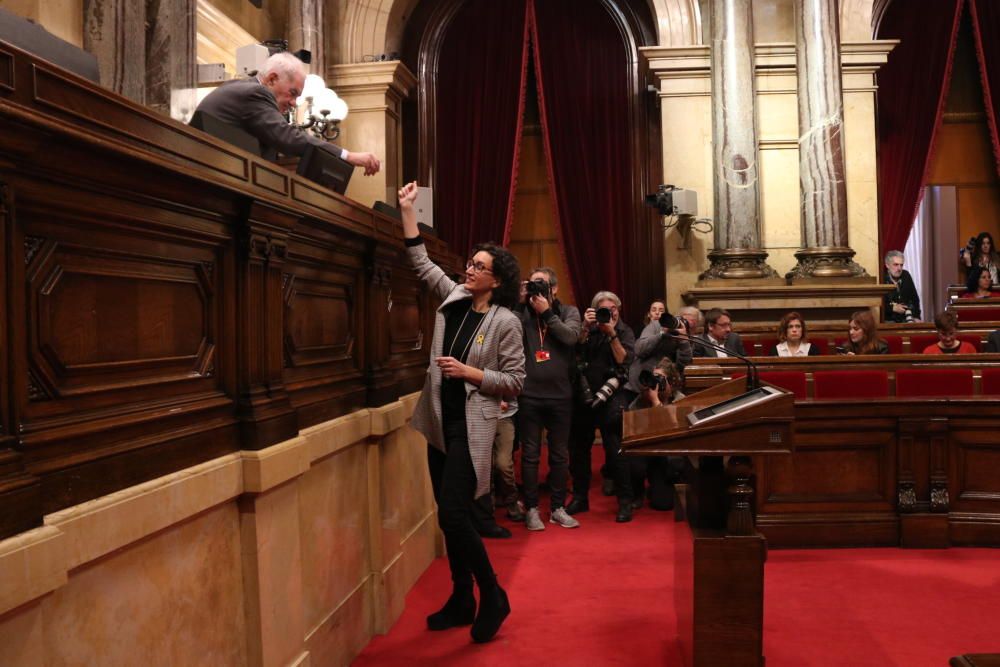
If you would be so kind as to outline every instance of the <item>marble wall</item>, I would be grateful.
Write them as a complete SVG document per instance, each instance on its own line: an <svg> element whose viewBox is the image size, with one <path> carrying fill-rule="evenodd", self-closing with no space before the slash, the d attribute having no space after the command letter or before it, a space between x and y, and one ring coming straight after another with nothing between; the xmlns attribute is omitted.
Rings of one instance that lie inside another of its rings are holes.
<svg viewBox="0 0 1000 667"><path fill-rule="evenodd" d="M405 425L417 398L412 396L380 408L365 410L308 429L294 439L258 452L240 452L50 515L45 526L0 542L0 663L3 667L160 664L181 665L346 665L376 632L385 632L402 611L405 595L440 550L423 439Z"/></svg>

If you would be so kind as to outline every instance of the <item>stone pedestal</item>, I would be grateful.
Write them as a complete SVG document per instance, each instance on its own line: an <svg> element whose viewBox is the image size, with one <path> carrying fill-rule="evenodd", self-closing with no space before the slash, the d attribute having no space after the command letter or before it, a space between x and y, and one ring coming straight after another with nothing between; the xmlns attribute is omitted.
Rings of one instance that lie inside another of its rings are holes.
<svg viewBox="0 0 1000 667"><path fill-rule="evenodd" d="M730 312L736 326L756 324L776 326L783 315L791 311L798 311L810 325L823 324L841 324L845 326L852 313L861 310L870 310L877 321L881 321L882 296L892 290L892 286L873 284L853 284L838 280L833 284L790 285L761 287L753 286L732 286L730 281L718 286L693 288L683 294L684 304L696 306L703 311L712 308L723 308Z"/></svg>
<svg viewBox="0 0 1000 667"><path fill-rule="evenodd" d="M381 172L371 177L365 177L359 172L352 178L346 193L349 198L369 206L378 200L392 203L396 201L396 192L402 184L402 147L401 112L402 100L416 88L416 77L399 61L334 65L327 70L326 82L349 106L349 115L341 124L341 134L336 143L350 151L372 151L382 162Z"/></svg>

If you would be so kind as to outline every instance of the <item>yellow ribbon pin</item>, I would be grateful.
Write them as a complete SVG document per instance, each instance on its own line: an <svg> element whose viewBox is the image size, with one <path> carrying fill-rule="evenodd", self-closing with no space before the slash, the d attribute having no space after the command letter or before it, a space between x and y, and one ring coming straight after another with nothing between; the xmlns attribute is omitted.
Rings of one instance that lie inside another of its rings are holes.
<svg viewBox="0 0 1000 667"><path fill-rule="evenodd" d="M484 343L485 338L484 334L479 334L476 339L476 343L480 345Z"/></svg>

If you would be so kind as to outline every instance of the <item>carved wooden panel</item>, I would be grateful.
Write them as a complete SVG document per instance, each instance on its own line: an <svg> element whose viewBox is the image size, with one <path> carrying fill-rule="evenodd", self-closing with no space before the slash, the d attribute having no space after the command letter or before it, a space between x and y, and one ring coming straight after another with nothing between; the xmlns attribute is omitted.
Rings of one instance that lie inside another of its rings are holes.
<svg viewBox="0 0 1000 667"><path fill-rule="evenodd" d="M153 258L65 243L49 242L28 268L28 334L31 371L49 398L77 396L177 379L209 376L214 364L215 340L214 291L210 276L215 264Z"/></svg>
<svg viewBox="0 0 1000 667"><path fill-rule="evenodd" d="M364 240L313 220L301 223L290 236L288 257L283 269L284 339L285 366L283 380L292 402L299 413L300 427L320 422L364 405L365 386L364 369L368 343L364 325L367 303L364 259L367 253Z"/></svg>
<svg viewBox="0 0 1000 667"><path fill-rule="evenodd" d="M1000 475L996 474L1000 467L1000 436L993 426L983 422L980 429L975 431L952 431L950 445L951 449L950 482L950 508L956 511L988 511L1000 514Z"/></svg>
<svg viewBox="0 0 1000 667"><path fill-rule="evenodd" d="M795 437L795 453L790 456L769 457L758 472L758 509L762 512L775 511L774 505L808 505L808 511L845 510L850 506L857 510L890 509L893 501L894 478L895 438L888 429L880 432L858 429L849 422L844 422L839 431L830 430L814 431L797 427Z"/></svg>

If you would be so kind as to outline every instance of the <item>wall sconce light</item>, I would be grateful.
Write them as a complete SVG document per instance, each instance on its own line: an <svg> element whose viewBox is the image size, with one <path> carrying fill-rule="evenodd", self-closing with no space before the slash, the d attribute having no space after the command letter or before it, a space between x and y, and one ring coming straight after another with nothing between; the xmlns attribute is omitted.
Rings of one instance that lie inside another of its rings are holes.
<svg viewBox="0 0 1000 667"><path fill-rule="evenodd" d="M295 125L305 130L310 131L316 136L326 141L331 141L337 138L340 132L339 124L348 114L348 105L331 89L327 87L322 77L311 73L306 78L302 93L296 102L297 109L304 109L303 120Z"/></svg>

